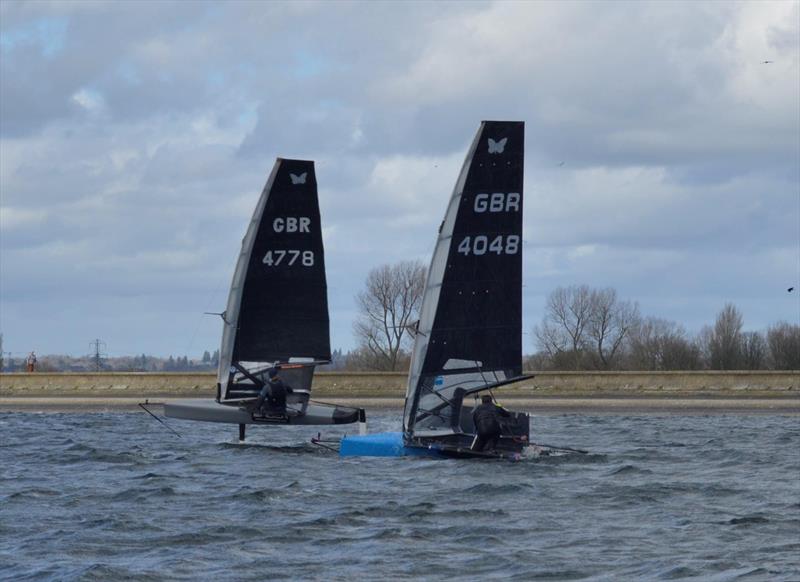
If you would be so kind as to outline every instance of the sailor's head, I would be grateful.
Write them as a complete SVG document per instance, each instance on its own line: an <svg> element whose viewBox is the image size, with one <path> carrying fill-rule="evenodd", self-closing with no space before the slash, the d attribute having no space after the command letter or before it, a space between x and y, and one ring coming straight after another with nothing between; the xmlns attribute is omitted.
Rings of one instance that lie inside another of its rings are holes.
<svg viewBox="0 0 800 582"><path fill-rule="evenodd" d="M280 366L275 366L268 371L268 374L269 378L273 378L277 376L280 370Z"/></svg>
<svg viewBox="0 0 800 582"><path fill-rule="evenodd" d="M492 403L492 399L491 395L482 395L481 400L483 404Z"/></svg>

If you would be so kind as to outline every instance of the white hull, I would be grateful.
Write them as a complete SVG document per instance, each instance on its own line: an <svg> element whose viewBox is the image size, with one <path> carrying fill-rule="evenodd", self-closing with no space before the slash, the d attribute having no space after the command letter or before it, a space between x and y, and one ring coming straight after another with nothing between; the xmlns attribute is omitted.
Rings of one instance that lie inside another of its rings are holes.
<svg viewBox="0 0 800 582"><path fill-rule="evenodd" d="M260 417L253 417L252 413L242 407L232 404L221 404L211 399L193 399L169 402L164 405L165 416L178 419L236 424L280 424L303 425L321 425L346 424L358 422L360 409L341 407L320 403L308 403L303 414L277 419L264 419Z"/></svg>

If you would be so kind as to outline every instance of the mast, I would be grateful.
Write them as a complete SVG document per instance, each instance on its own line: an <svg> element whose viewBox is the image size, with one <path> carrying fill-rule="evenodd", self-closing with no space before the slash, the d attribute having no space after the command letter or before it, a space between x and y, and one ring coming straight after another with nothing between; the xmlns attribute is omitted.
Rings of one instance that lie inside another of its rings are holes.
<svg viewBox="0 0 800 582"><path fill-rule="evenodd" d="M453 427L464 395L514 381L521 376L522 203L523 199L524 122L483 121L471 145L447 207L428 272L409 376L404 414L404 432L408 438L418 430L445 431Z"/></svg>

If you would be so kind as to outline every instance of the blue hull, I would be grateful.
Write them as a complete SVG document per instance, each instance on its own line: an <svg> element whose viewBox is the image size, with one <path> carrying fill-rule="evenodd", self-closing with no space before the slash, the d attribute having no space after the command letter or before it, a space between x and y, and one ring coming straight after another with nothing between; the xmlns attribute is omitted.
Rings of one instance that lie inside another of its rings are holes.
<svg viewBox="0 0 800 582"><path fill-rule="evenodd" d="M364 435L345 436L340 442L340 456L345 457L357 456L380 457L396 457L413 456L436 457L442 456L437 450L405 446L402 432L387 432Z"/></svg>
<svg viewBox="0 0 800 582"><path fill-rule="evenodd" d="M496 450L480 452L472 450L468 447L442 443L432 443L427 446L405 446L402 432L385 432L366 435L346 436L341 439L339 452L341 457L423 457L444 459L445 458L463 458L502 459L517 461L522 458L522 451L504 450Z"/></svg>

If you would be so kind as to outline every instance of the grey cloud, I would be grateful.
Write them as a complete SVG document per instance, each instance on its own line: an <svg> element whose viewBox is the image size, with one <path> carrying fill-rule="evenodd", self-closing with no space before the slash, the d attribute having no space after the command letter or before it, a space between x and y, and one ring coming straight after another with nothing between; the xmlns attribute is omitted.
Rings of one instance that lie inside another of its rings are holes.
<svg viewBox="0 0 800 582"><path fill-rule="evenodd" d="M759 262L758 278L772 285L793 272L800 152L797 34L797 6L700 3L692 13L669 3L227 3L5 3L0 4L3 35L48 17L67 21L62 46L47 55L39 45L21 43L0 55L0 180L3 328L6 338L46 336L48 313L59 335L87 335L89 329L105 329L122 339L129 324L132 351L176 351L195 324L191 314L221 306L244 228L276 155L317 160L336 345L349 347L352 298L369 269L379 263L418 257L426 261L466 148L481 118L527 120L526 199L526 325L537 320L543 296L555 286L574 282L617 286L623 296L648 302L649 312L695 325L726 300L739 300L756 325L784 313L757 302L767 291L741 276ZM217 342L218 326L201 324L206 349ZM42 315L25 320L33 297ZM117 298L127 315L112 323ZM200 305L218 287L216 306ZM137 324L127 311L138 312L150 327ZM765 57L777 66L760 66Z"/></svg>

